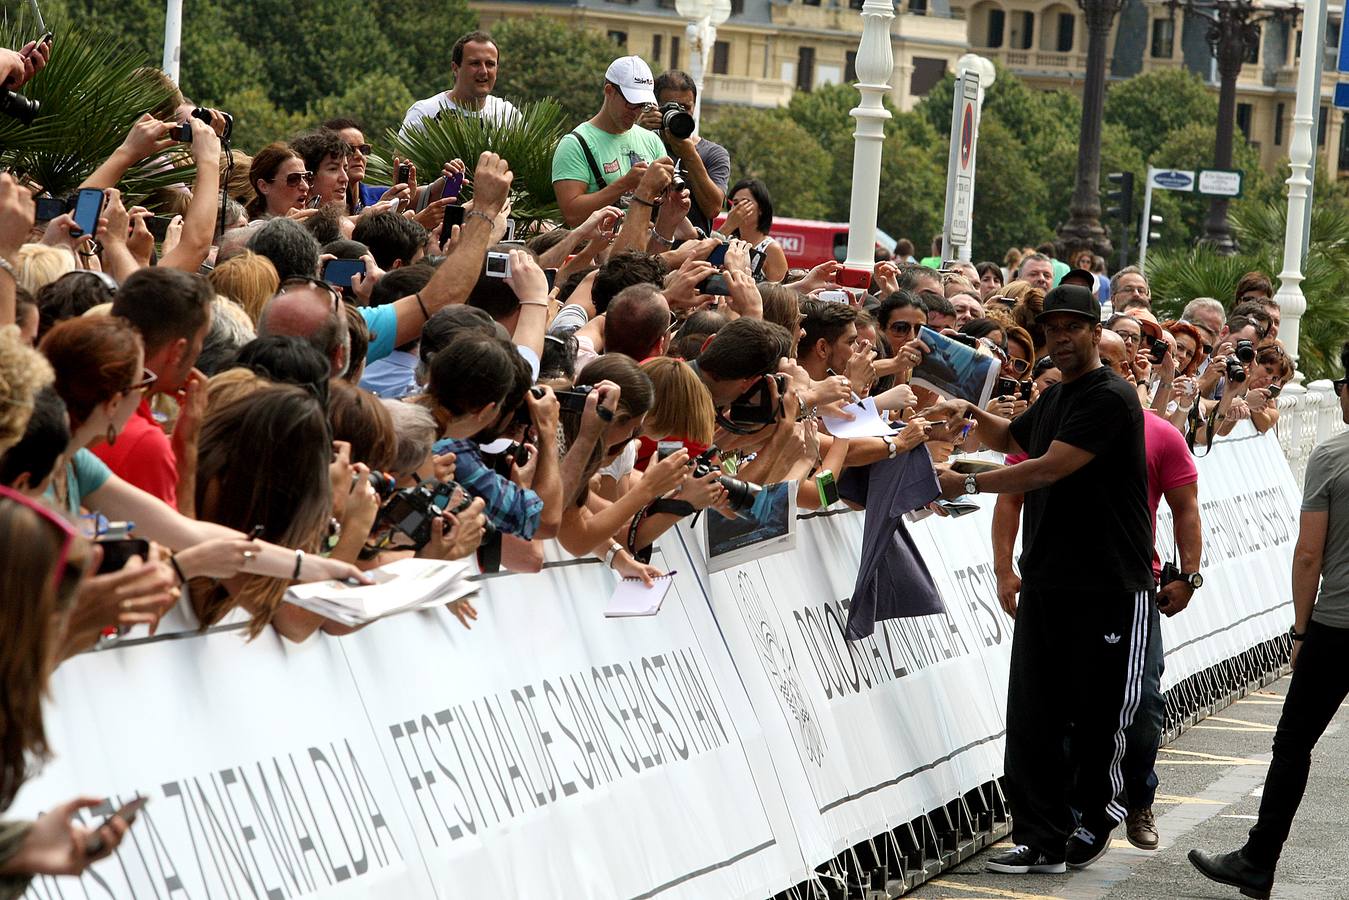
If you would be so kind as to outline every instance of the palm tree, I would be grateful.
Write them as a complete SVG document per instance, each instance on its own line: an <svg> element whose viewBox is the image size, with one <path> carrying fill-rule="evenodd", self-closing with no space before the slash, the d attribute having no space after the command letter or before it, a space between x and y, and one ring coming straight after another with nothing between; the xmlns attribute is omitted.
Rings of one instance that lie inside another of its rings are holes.
<svg viewBox="0 0 1349 900"><path fill-rule="evenodd" d="M508 161L514 174L511 196L513 217L517 222L517 233L528 232L541 220L560 218L560 213L552 186L551 172L553 152L563 133L564 112L552 98L521 105L519 116L507 121L496 121L452 114L426 119L403 136L390 129L386 140L392 154L415 164L424 182L438 176L444 163L455 158L463 160L470 170L483 151L495 152ZM375 157L370 164L371 177L391 182L392 168L390 159ZM472 197L471 185L465 185L464 197Z"/></svg>
<svg viewBox="0 0 1349 900"><path fill-rule="evenodd" d="M1155 311L1161 316L1177 317L1186 302L1201 295L1217 298L1230 308L1236 284L1246 271L1278 272L1282 258L1286 215L1285 205L1272 203L1233 213L1233 225L1243 252L1234 256L1220 256L1206 248L1148 253L1147 275L1153 291ZM1344 302L1341 285L1349 282L1349 213L1337 206L1321 205L1312 209L1311 244L1304 264L1302 289L1308 306L1302 317L1299 344L1299 368L1309 380L1338 377L1340 348L1349 336L1349 305Z"/></svg>
<svg viewBox="0 0 1349 900"><path fill-rule="evenodd" d="M30 127L8 117L0 117L0 166L41 186L54 197L66 197L118 147L134 122L145 112L164 107L172 90L158 79L139 71L136 57L107 36L92 35L80 28L57 26L52 56L46 68L23 88L23 95L41 102L41 112ZM185 153L173 150L146 160L131 170L122 183L123 190L138 202L153 190L193 180L190 168L176 167ZM0 23L0 46L19 47L34 37L35 29L20 18Z"/></svg>

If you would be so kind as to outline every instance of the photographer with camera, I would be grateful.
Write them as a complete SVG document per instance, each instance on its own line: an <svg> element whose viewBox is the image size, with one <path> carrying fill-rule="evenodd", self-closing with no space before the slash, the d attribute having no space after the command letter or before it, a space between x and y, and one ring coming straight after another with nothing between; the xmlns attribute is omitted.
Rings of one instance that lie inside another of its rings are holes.
<svg viewBox="0 0 1349 900"><path fill-rule="evenodd" d="M1230 384L1244 379L1244 366L1255 359L1255 348L1263 337L1259 322L1245 316L1230 316L1217 337L1207 366L1201 374L1199 380L1199 396L1209 399L1220 398Z"/></svg>
<svg viewBox="0 0 1349 900"><path fill-rule="evenodd" d="M704 235L712 233L714 220L723 208L731 167L730 155L725 148L697 134L697 124L692 115L697 101L696 85L688 74L679 70L668 70L655 79L656 106L647 110L641 120L642 126L659 134L670 156L676 160L675 176L690 192L693 202L687 216L689 222Z"/></svg>
<svg viewBox="0 0 1349 900"><path fill-rule="evenodd" d="M471 331L459 336L432 358L426 396L440 425L442 438L435 446L436 454L455 453L455 479L470 496L483 498L487 520L500 532L527 540L556 537L562 516L563 495L555 436L558 422L558 400L549 387L531 387L532 379L528 365L510 342ZM482 447L513 431L528 423L539 436L533 454L533 476L529 487L520 486L485 462Z"/></svg>

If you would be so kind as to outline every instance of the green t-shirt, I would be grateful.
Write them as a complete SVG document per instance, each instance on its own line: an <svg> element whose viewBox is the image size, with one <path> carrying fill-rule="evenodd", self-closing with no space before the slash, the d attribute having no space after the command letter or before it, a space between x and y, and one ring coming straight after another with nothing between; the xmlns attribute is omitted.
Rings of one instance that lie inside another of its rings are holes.
<svg viewBox="0 0 1349 900"><path fill-rule="evenodd" d="M664 145L656 133L637 125L622 135L613 135L586 122L562 138L554 153L552 165L552 181L573 180L587 183L586 193L592 193L601 189L604 185L596 183L593 172L577 139L577 133L584 139L604 177L606 185L625 175L632 167L632 154L642 161L649 163L666 155Z"/></svg>

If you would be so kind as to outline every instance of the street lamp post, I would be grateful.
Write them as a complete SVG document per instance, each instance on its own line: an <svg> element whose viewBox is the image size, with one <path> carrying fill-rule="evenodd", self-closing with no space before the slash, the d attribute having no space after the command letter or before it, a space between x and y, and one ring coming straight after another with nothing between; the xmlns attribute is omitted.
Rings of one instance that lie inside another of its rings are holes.
<svg viewBox="0 0 1349 900"><path fill-rule="evenodd" d="M1288 200L1283 266L1279 276L1280 286L1274 298L1281 310L1279 337L1295 364L1299 355L1300 319L1307 308L1301 285L1303 279L1304 223L1310 219L1311 170L1315 152L1315 129L1320 96L1320 67L1310 64L1321 52L1322 37L1326 20L1326 0L1309 0L1301 41L1301 64L1299 68L1290 149L1290 174L1287 180Z"/></svg>
<svg viewBox="0 0 1349 900"><path fill-rule="evenodd" d="M182 0L167 0L166 8L165 37L162 69L175 84L179 83L180 76L182 10L183 5Z"/></svg>
<svg viewBox="0 0 1349 900"><path fill-rule="evenodd" d="M1102 256L1109 256L1113 248L1108 233L1100 223L1100 156L1108 37L1116 16L1123 5L1123 0L1077 0L1085 15L1088 33L1087 56L1075 186L1070 205L1070 219L1059 228L1057 245L1061 259L1071 259L1073 253L1081 249L1089 249Z"/></svg>
<svg viewBox="0 0 1349 900"><path fill-rule="evenodd" d="M1215 141L1214 168L1231 168L1232 162L1236 107L1236 82L1248 55L1258 49L1261 33L1260 24L1268 20L1295 21L1298 14L1296 7L1257 8L1255 0L1166 0L1172 13L1179 9L1187 15L1207 22L1206 40L1216 61L1220 80L1219 111ZM1210 201L1203 242L1222 255L1231 255L1237 250L1228 219L1229 198L1213 196Z"/></svg>
<svg viewBox="0 0 1349 900"><path fill-rule="evenodd" d="M676 11L689 21L686 27L686 36L690 54L690 75L696 86L695 106L693 113L695 121L701 121L700 113L704 90L704 81L710 55L716 39L716 29L728 19L731 13L731 0L676 0Z"/></svg>
<svg viewBox="0 0 1349 900"><path fill-rule="evenodd" d="M863 28L855 66L861 98L859 105L850 112L857 122L854 138L855 143L847 257L839 282L864 289L868 284L875 262L875 235L877 218L880 171L885 124L892 116L884 107L883 98L889 93L894 64L889 25L894 17L893 0L865 0L862 8Z"/></svg>

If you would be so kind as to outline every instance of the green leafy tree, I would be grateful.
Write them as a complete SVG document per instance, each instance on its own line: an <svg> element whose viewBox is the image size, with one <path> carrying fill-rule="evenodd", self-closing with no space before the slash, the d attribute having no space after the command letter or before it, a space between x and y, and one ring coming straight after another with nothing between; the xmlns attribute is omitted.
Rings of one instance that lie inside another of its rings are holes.
<svg viewBox="0 0 1349 900"><path fill-rule="evenodd" d="M389 74L398 76L415 100L428 97L451 86L451 49L460 36L478 28L477 15L469 9L465 0L383 0L375 6L382 30L396 52L389 58Z"/></svg>
<svg viewBox="0 0 1349 900"><path fill-rule="evenodd" d="M1104 121L1125 129L1144 159L1148 159L1167 143L1171 132L1192 125L1201 126L1211 132L1216 127L1218 108L1217 99L1197 76L1185 69L1171 68L1138 75L1110 86L1106 96L1104 111Z"/></svg>
<svg viewBox="0 0 1349 900"><path fill-rule="evenodd" d="M497 94L517 104L551 98L560 104L569 129L593 116L601 105L604 76L609 64L621 53L612 42L590 30L545 17L512 19L494 27L492 33L499 46L501 63L496 89Z"/></svg>
<svg viewBox="0 0 1349 900"><path fill-rule="evenodd" d="M985 118L981 124L978 150L976 183L972 218L974 255L979 258L1001 259L1007 247L1037 243L1053 237L1052 223L1045 211L1045 200L1048 195L1044 179L1035 163L1034 150L1027 148L1014 131L995 118ZM944 186L945 161L943 157L942 169ZM1062 198L1059 207L1066 205Z"/></svg>
<svg viewBox="0 0 1349 900"><path fill-rule="evenodd" d="M388 130L400 127L406 110L414 100L405 84L393 74L379 72L370 72L353 81L341 96L323 98L309 108L309 119L315 123L338 117L350 117L363 124L367 141L379 142Z"/></svg>
<svg viewBox="0 0 1349 900"><path fill-rule="evenodd" d="M821 174L833 171L833 159L807 131L788 117L783 111L753 109L723 112L703 123L701 134L727 148L732 162L732 183L743 177L759 178L766 184L773 199L776 213L784 216L813 219L827 219L832 213L829 187Z"/></svg>

